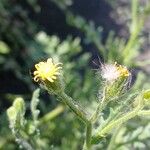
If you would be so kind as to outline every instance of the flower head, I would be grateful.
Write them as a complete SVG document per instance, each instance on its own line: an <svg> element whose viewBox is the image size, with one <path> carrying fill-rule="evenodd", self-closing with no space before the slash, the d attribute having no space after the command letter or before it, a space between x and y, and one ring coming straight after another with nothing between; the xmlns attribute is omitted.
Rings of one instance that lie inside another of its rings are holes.
<svg viewBox="0 0 150 150"><path fill-rule="evenodd" d="M111 82L116 80L117 79L121 77L127 77L131 74L130 73L126 67L119 65L115 62L115 64L108 64L102 65L101 71L102 71L101 75L102 73L102 78L103 78L107 81Z"/></svg>
<svg viewBox="0 0 150 150"><path fill-rule="evenodd" d="M59 65L62 65L62 63L55 63L57 64L53 63L53 62L52 58L50 58L45 62L40 62L37 64L35 66L36 69L33 74L34 74L34 81L38 82L39 80L43 81L47 80L52 83L52 81L53 83L55 79L56 80L58 75L60 75L60 73L59 72L62 67Z"/></svg>
<svg viewBox="0 0 150 150"><path fill-rule="evenodd" d="M129 77L130 76L130 72L128 70L125 66L118 65L116 62L115 65L116 66L118 71L120 75L120 77Z"/></svg>

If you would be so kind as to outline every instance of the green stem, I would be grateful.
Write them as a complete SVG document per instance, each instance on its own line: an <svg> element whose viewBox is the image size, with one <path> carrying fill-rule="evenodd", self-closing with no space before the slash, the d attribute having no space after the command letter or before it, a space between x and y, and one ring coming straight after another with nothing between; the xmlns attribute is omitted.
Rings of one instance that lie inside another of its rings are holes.
<svg viewBox="0 0 150 150"><path fill-rule="evenodd" d="M103 110L105 106L104 103L100 103L97 108L96 110L90 119L94 124L95 122L99 116L99 115Z"/></svg>
<svg viewBox="0 0 150 150"><path fill-rule="evenodd" d="M112 121L105 127L96 133L94 137L93 136L93 141L96 141L102 137L106 134L113 128L116 126L121 125L123 123L136 116L138 113L137 109L128 113L122 117L114 121Z"/></svg>
<svg viewBox="0 0 150 150"><path fill-rule="evenodd" d="M90 119L91 122L92 120L92 123L96 123L95 122L99 116L99 115L103 110L107 104L105 98L106 100L105 94L106 88L104 88L103 92L103 96L102 100L98 105L96 110Z"/></svg>
<svg viewBox="0 0 150 150"><path fill-rule="evenodd" d="M86 125L86 137L83 149L86 150L90 150L91 146L91 142L92 130L92 125L90 120L89 119L88 115L80 105L73 100L73 99L63 92L61 94L60 92L58 98L62 100L62 102L63 102L67 105Z"/></svg>
<svg viewBox="0 0 150 150"><path fill-rule="evenodd" d="M132 8L131 7L132 11L132 30L134 30L134 27L138 25L137 24L138 19L137 21L138 17L138 10L137 12L138 4L138 0L132 0L132 6L131 4Z"/></svg>
<svg viewBox="0 0 150 150"><path fill-rule="evenodd" d="M92 130L92 125L93 124L89 123L86 128L86 144L87 150L90 150L91 146L91 142Z"/></svg>
<svg viewBox="0 0 150 150"><path fill-rule="evenodd" d="M63 112L65 108L64 107L63 105L58 105L56 108L45 115L41 118L40 117L38 125L40 125L51 120Z"/></svg>
<svg viewBox="0 0 150 150"><path fill-rule="evenodd" d="M59 93L58 98L62 100L62 102L64 102L67 106L68 104L68 106L81 120L86 124L88 124L90 122L89 119L88 115L84 110L84 108L83 108L70 97L66 94L64 92L60 92L62 93Z"/></svg>
<svg viewBox="0 0 150 150"><path fill-rule="evenodd" d="M18 146L22 146L24 149L29 150L34 150L34 149L30 143L24 138L22 136L20 133L15 132L15 134L16 142L20 145Z"/></svg>
<svg viewBox="0 0 150 150"><path fill-rule="evenodd" d="M138 0L132 0L132 20L130 33L131 35L129 39L125 48L124 47L123 53L124 63L128 63L130 61L131 57L131 55L134 55L130 52L132 52L132 49L136 43L137 42L135 42L142 27L144 23L144 19L143 18L139 18L138 13Z"/></svg>

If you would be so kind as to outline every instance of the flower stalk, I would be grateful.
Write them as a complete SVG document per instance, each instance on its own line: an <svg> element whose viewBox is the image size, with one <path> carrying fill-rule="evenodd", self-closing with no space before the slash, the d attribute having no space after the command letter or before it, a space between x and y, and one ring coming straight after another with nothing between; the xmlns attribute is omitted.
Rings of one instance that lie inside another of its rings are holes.
<svg viewBox="0 0 150 150"><path fill-rule="evenodd" d="M69 107L85 124L88 124L89 122L89 118L87 112L85 112L83 108L76 102L70 97L66 94L66 93L63 92L59 93L59 95L57 95L59 99Z"/></svg>
<svg viewBox="0 0 150 150"><path fill-rule="evenodd" d="M89 114L86 113L83 108L70 97L66 94L63 91L61 94L60 92L58 98L64 103L77 115L79 119L85 123L86 127L86 137L84 145L83 150L89 150L91 149L91 145L92 129L92 124L89 118Z"/></svg>

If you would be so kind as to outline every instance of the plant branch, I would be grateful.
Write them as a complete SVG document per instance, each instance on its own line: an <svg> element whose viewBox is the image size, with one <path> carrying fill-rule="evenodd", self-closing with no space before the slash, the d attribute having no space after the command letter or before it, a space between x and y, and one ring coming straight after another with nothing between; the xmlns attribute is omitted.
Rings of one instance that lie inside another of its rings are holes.
<svg viewBox="0 0 150 150"><path fill-rule="evenodd" d="M90 150L91 148L91 143L92 129L92 125L90 122L88 125L87 123L86 130L86 137L85 142L83 148L83 150Z"/></svg>
<svg viewBox="0 0 150 150"><path fill-rule="evenodd" d="M90 117L90 121L92 121L92 123L96 123L94 122L98 119L99 115L103 110L107 104L105 100L105 92L106 88L104 88L103 93L103 97L101 101L98 105L95 112L93 114L91 118Z"/></svg>
<svg viewBox="0 0 150 150"><path fill-rule="evenodd" d="M91 141L96 141L102 137L106 134L116 126L120 125L125 122L129 120L130 119L131 119L137 115L138 113L138 109L134 109L136 110L129 112L125 115L118 119L110 122L109 124L99 131L96 132L95 136L93 136L93 140Z"/></svg>
<svg viewBox="0 0 150 150"><path fill-rule="evenodd" d="M86 124L87 124L91 121L89 121L89 116L84 110L84 108L83 108L70 97L66 94L66 93L63 92L59 93L58 98L62 100L61 101L67 105L81 120Z"/></svg>

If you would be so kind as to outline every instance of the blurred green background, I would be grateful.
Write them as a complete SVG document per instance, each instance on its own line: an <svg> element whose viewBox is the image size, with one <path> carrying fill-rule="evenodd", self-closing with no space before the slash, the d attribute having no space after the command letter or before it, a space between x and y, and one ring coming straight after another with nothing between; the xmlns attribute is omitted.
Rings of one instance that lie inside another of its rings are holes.
<svg viewBox="0 0 150 150"><path fill-rule="evenodd" d="M34 83L32 74L34 69L34 63L45 60L50 57L63 63L64 78L66 83L66 92L77 100L92 112L97 104L98 91L100 83L97 81L95 69L98 69L101 63L113 63L116 61L127 66L131 71L133 75L133 86L134 90L145 89L149 88L150 62L150 41L149 37L150 33L150 19L149 15L150 9L150 4L149 0L141 0L136 8L135 0L123 0L81 0L21 0L1 0L0 3L0 149L5 150L14 150L19 149L9 128L8 122L5 111L12 103L16 97L20 96L25 99L27 109L26 118L30 120L30 110L29 106L33 91L38 87L38 84ZM84 139L83 127L80 121L66 108L57 115L39 127L41 139L39 141L42 149L67 150L80 150ZM38 105L40 112L40 118L52 110L61 107L59 103L53 96L49 96L46 92L41 90L40 95L40 104ZM130 125L130 130L137 128L137 123ZM148 120L143 123L143 127L147 126ZM27 138L35 138L33 134ZM106 143L101 147L105 148ZM145 143L148 142L146 138ZM100 149L99 147L94 149Z"/></svg>

